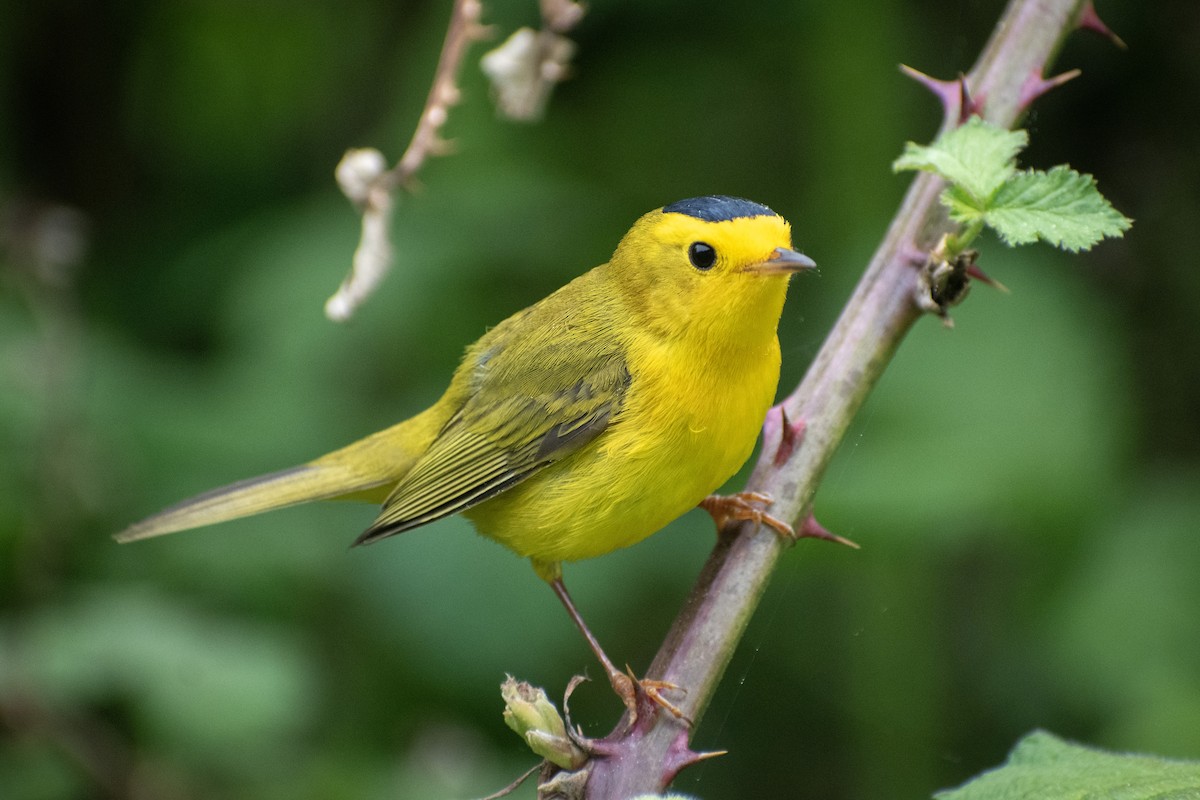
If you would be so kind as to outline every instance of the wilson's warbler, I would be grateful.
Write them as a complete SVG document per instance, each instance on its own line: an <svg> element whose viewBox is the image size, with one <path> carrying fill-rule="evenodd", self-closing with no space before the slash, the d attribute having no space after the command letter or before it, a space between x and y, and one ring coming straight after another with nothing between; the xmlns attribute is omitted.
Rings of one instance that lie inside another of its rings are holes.
<svg viewBox="0 0 1200 800"><path fill-rule="evenodd" d="M461 511L483 533L531 560L538 575L550 583L589 642L627 706L634 707L635 684L612 665L579 617L561 580L561 562L593 557L636 543L701 502L714 516L764 520L787 531L753 503L762 497L707 498L747 460L777 387L781 357L776 331L791 273L815 267L811 259L792 250L789 223L765 206L733 197L707 196L680 201L643 215L622 239L609 262L587 272L543 300L503 321L470 346L443 396L430 408L403 422L308 463L206 492L133 525L115 537L124 543L318 499L349 497L383 502L382 512L355 544L369 543Z"/></svg>

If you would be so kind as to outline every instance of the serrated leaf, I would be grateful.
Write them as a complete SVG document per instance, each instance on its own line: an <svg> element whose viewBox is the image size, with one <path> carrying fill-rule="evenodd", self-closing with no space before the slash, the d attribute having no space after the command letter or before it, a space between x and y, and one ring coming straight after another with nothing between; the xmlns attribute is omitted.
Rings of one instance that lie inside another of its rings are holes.
<svg viewBox="0 0 1200 800"><path fill-rule="evenodd" d="M1092 176L1078 173L1063 164L1047 172L1026 171L1015 174L996 194L984 216L986 222L1011 246L1041 240L1070 251L1087 250L1105 237L1118 237L1131 226L1131 221L1118 212L1099 192Z"/></svg>
<svg viewBox="0 0 1200 800"><path fill-rule="evenodd" d="M1024 130L1010 131L990 124L977 117L973 117L964 124L947 132L931 145L923 146L910 142L906 144L905 151L893 164L893 171L920 170L935 172L952 184L960 187L981 203L986 201L1016 172L1015 157L1028 143L1028 135Z"/></svg>
<svg viewBox="0 0 1200 800"><path fill-rule="evenodd" d="M1112 753L1065 741L1045 731L1034 731L1018 742L1003 765L980 775L958 788L937 793L936 800L1022 800L1027 797L1042 800L1088 800L1092 798L1114 800L1194 800L1200 796L1200 762L1171 760L1155 756Z"/></svg>

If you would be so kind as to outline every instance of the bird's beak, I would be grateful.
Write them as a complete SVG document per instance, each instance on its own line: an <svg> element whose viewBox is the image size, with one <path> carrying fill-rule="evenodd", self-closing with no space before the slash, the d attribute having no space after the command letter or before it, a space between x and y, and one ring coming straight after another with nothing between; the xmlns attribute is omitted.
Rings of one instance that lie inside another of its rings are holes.
<svg viewBox="0 0 1200 800"><path fill-rule="evenodd" d="M749 272L760 275L771 275L788 274L817 268L815 262L810 258L794 250L780 247L775 249L772 254L766 261L746 266L743 271Z"/></svg>

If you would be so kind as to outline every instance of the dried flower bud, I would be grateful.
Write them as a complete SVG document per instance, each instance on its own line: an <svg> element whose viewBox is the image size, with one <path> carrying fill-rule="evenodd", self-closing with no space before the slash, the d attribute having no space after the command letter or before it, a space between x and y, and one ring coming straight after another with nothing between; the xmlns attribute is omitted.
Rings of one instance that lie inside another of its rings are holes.
<svg viewBox="0 0 1200 800"><path fill-rule="evenodd" d="M370 192L379 178L387 169L386 159L379 150L372 148L349 149L335 168L335 177L339 186L346 197L360 207L366 203Z"/></svg>
<svg viewBox="0 0 1200 800"><path fill-rule="evenodd" d="M557 709L542 689L508 676L501 686L501 694L505 702L504 719L507 725L526 741L528 745L536 754L565 769L576 769L586 761L586 755L568 738L565 724Z"/></svg>
<svg viewBox="0 0 1200 800"><path fill-rule="evenodd" d="M500 113L510 119L521 121L533 121L541 117L553 86L568 75L570 61L575 51L575 44L569 39L549 30L535 31L529 28L521 28L516 31L501 45L485 54L481 60L481 68L492 84L494 99Z"/></svg>

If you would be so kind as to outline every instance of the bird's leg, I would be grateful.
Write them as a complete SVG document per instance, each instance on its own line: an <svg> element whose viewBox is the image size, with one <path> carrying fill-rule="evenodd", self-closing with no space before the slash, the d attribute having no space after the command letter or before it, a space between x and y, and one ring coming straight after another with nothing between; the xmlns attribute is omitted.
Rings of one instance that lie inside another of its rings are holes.
<svg viewBox="0 0 1200 800"><path fill-rule="evenodd" d="M583 635L592 651L603 667L614 690L630 712L632 719L636 720L638 714L639 698L647 698L670 712L677 718L687 719L680 710L661 695L661 691L680 690L678 686L664 681L638 680L628 669L624 672L620 671L609 658L582 618L563 582L560 575L549 580L551 587L565 608L572 621Z"/></svg>

